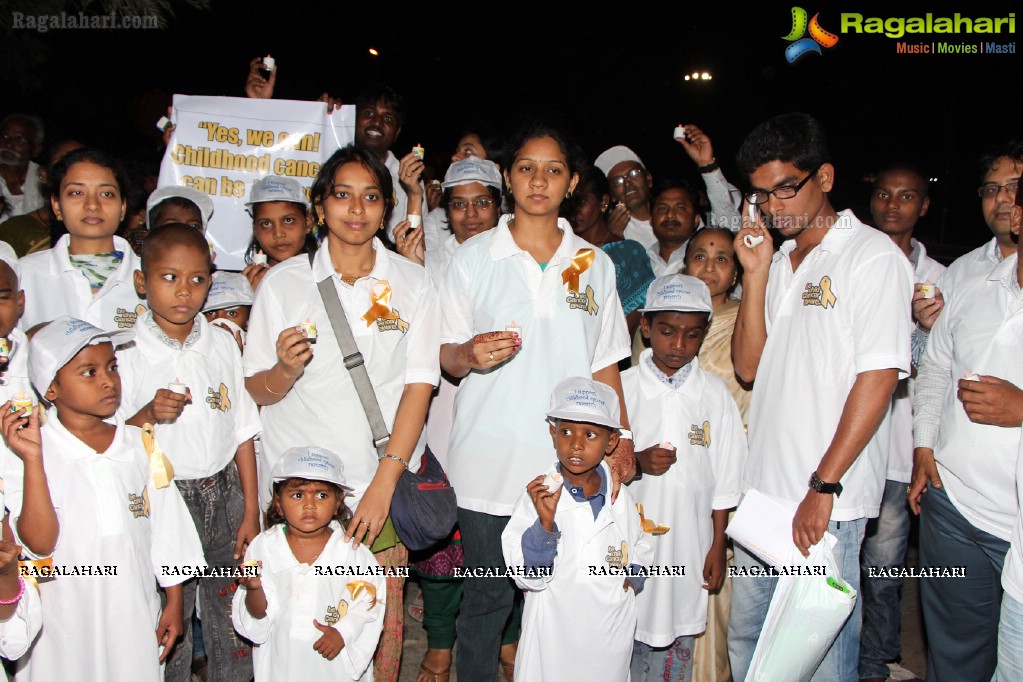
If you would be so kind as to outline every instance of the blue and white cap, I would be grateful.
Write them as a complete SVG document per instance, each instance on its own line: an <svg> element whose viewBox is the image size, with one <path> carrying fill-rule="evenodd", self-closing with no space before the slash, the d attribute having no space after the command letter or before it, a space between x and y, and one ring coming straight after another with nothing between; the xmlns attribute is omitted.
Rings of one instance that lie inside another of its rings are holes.
<svg viewBox="0 0 1023 682"><path fill-rule="evenodd" d="M254 304L254 292L247 278L239 273L223 271L216 271L212 277L212 283L203 308L202 313L245 305L250 306Z"/></svg>
<svg viewBox="0 0 1023 682"><path fill-rule="evenodd" d="M446 172L442 188L446 189L475 182L502 190L502 179L501 174L496 164L491 161L474 157L468 157L451 164Z"/></svg>
<svg viewBox="0 0 1023 682"><path fill-rule="evenodd" d="M314 481L321 481L334 484L349 492L354 488L345 484L343 464L338 455L324 448L313 446L303 446L288 449L276 463L271 472L271 477L274 482L295 478L299 478Z"/></svg>
<svg viewBox="0 0 1023 682"><path fill-rule="evenodd" d="M214 211L213 199L205 193L188 186L166 185L155 190L147 199L146 214L147 227L153 228L149 223L149 217L153 209L166 199L174 197L185 199L196 205L200 210L203 234L205 234Z"/></svg>
<svg viewBox="0 0 1023 682"><path fill-rule="evenodd" d="M553 390L550 409L547 413L548 419L560 419L601 425L614 429L620 429L620 406L617 393L607 385L588 378L572 377L561 381Z"/></svg>
<svg viewBox="0 0 1023 682"><path fill-rule="evenodd" d="M693 276L681 274L672 274L657 278L650 285L647 291L645 307L639 311L643 313L664 312L705 312L709 314L713 313L710 291L703 281Z"/></svg>
<svg viewBox="0 0 1023 682"><path fill-rule="evenodd" d="M61 368L67 364L86 346L109 342L115 347L128 343L134 338L134 330L126 329L115 331L106 331L82 320L63 315L40 328L33 336L29 344L29 375L31 382L41 396L45 393Z"/></svg>
<svg viewBox="0 0 1023 682"><path fill-rule="evenodd" d="M265 176L252 183L249 199L244 205L250 209L255 203L278 202L287 202L308 205L307 197L302 187L296 180L287 177Z"/></svg>

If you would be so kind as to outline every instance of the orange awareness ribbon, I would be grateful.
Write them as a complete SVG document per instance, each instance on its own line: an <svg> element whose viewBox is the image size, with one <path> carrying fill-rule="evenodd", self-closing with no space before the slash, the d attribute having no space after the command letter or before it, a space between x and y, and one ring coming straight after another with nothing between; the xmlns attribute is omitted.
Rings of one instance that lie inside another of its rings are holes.
<svg viewBox="0 0 1023 682"><path fill-rule="evenodd" d="M356 599L364 590L369 594L371 602L367 610L371 610L377 603L377 591L374 585L366 581L356 580L347 583L347 587L353 599Z"/></svg>
<svg viewBox="0 0 1023 682"><path fill-rule="evenodd" d="M573 292L579 292L579 276L590 267L594 259L594 250L587 248L585 249L580 249L572 259L570 264L562 274L563 283L567 284L568 291Z"/></svg>
<svg viewBox="0 0 1023 682"><path fill-rule="evenodd" d="M53 563L52 558L48 557L47 558L35 560L25 560L19 561L19 574L25 582L29 583L39 592L37 576L32 573L37 573L41 577L52 577L50 574L53 568Z"/></svg>
<svg viewBox="0 0 1023 682"><path fill-rule="evenodd" d="M152 424L147 423L143 425L142 436L143 442L149 458L150 469L156 488L167 488L174 476L174 469L168 457L162 451L156 441L154 428Z"/></svg>
<svg viewBox="0 0 1023 682"><path fill-rule="evenodd" d="M373 284L370 292L371 306L361 318L366 321L368 327L379 318L388 319L395 319L396 315L392 310L390 306L390 300L392 292L389 283L385 280L380 280Z"/></svg>
<svg viewBox="0 0 1023 682"><path fill-rule="evenodd" d="M636 504L641 520L641 526L644 532L654 535L662 535L667 533L670 529L670 527L655 523L644 516L643 508L642 504Z"/></svg>
<svg viewBox="0 0 1023 682"><path fill-rule="evenodd" d="M825 276L820 280L821 296L821 306L824 308L833 307L837 301L837 298L831 290L831 285L832 283L830 277Z"/></svg>

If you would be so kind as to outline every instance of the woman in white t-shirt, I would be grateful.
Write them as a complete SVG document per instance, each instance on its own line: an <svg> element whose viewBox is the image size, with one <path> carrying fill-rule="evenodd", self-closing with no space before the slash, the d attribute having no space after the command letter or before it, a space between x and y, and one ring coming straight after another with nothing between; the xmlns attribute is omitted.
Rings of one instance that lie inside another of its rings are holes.
<svg viewBox="0 0 1023 682"><path fill-rule="evenodd" d="M629 341L624 316L616 289L614 264L604 252L576 236L568 222L559 218L559 209L577 185L580 162L566 138L553 128L534 126L518 134L504 178L514 200L513 214L503 216L495 228L462 244L452 256L440 295L443 313L441 365L450 375L463 378L458 389L448 455L448 473L459 499L459 520L467 569L503 567L501 534L526 484L548 468L554 456L544 412L555 384L570 376L590 376L622 393L617 362L629 354ZM466 577L458 628L458 677L483 681L494 678L502 629L510 615L515 589L512 582L491 577ZM625 441L609 462L619 479L633 475L631 441Z"/></svg>

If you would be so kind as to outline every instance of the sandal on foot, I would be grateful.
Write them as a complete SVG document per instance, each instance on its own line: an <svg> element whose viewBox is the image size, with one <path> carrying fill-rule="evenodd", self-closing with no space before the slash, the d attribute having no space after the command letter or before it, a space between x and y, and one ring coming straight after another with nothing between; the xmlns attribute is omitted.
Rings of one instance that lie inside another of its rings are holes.
<svg viewBox="0 0 1023 682"><path fill-rule="evenodd" d="M450 667L442 672L437 672L430 669L421 663L419 670L418 679L423 677L424 675L430 678L429 682L448 682L450 675Z"/></svg>
<svg viewBox="0 0 1023 682"><path fill-rule="evenodd" d="M416 597L410 602L406 608L406 611L410 618L417 622L421 623L423 622L424 614L423 595L421 590Z"/></svg>

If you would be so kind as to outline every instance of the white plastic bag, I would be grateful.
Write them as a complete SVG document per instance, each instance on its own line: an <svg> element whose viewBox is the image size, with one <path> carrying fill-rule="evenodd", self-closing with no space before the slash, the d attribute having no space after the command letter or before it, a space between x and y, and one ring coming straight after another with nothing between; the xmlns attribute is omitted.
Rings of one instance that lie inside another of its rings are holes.
<svg viewBox="0 0 1023 682"><path fill-rule="evenodd" d="M836 560L828 543L823 540L811 548L807 564L811 566L826 566L826 575L780 576L746 677L749 682L805 682L810 679L825 656L854 608L857 593L838 573Z"/></svg>

